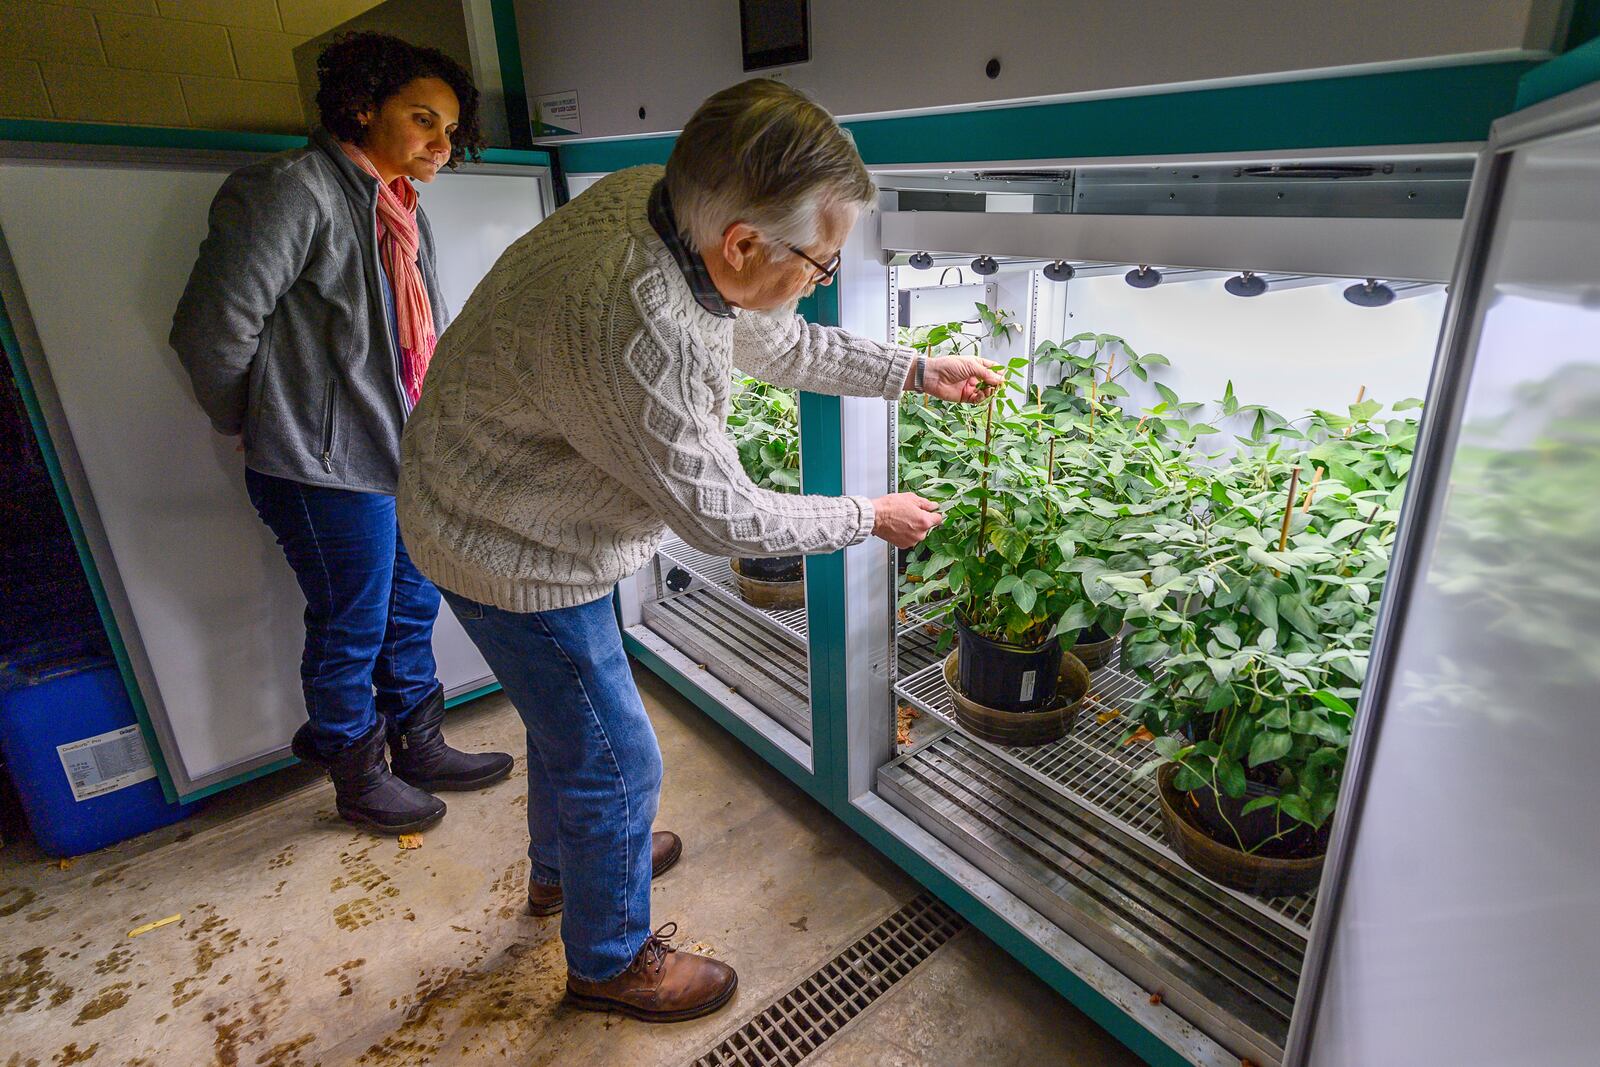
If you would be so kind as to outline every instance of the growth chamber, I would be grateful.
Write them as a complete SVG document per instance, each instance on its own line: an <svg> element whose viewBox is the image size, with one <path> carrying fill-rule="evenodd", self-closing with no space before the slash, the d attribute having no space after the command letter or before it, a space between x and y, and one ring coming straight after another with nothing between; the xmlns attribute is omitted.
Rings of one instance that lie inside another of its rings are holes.
<svg viewBox="0 0 1600 1067"><path fill-rule="evenodd" d="M876 541L809 561L806 607L784 613L742 599L730 568L673 540L620 597L630 649L1153 1063L1442 1063L1585 1062L1577 1000L1593 976L1596 856L1584 821L1600 802L1591 774L1595 634L1600 633L1599 516L1581 482L1597 471L1596 220L1600 218L1600 96L1588 91L1503 119L1488 150L1381 150L1122 165L1008 165L1004 172L927 165L879 171L882 209L857 227L827 317L860 334L985 355L1005 365L1010 385L995 409L800 397L807 489L874 495L906 487L940 499L948 527L981 530L963 554L953 534L907 554ZM1054 728L1010 733L962 707L950 633L961 612L1012 622L1069 585L1070 622L1054 625L1090 666ZM1239 875L1207 852L1231 834L1245 859L1315 859L1287 880ZM1064 536L1048 553L1006 537L1046 528ZM1208 792L1222 825L1180 807ZM1250 813L1272 818L1266 834L1240 836Z"/></svg>

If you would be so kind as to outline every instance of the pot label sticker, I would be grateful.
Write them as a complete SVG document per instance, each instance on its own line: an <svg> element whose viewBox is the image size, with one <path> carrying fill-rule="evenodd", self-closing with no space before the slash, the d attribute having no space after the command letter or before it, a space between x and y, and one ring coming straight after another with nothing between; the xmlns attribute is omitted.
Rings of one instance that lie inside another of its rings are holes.
<svg viewBox="0 0 1600 1067"><path fill-rule="evenodd" d="M156 776L153 762L137 725L130 725L123 728L56 747L76 802L80 802L143 782Z"/></svg>
<svg viewBox="0 0 1600 1067"><path fill-rule="evenodd" d="M1033 698L1035 687L1035 682L1037 671L1032 670L1022 673L1021 690L1019 697L1019 701L1027 701Z"/></svg>

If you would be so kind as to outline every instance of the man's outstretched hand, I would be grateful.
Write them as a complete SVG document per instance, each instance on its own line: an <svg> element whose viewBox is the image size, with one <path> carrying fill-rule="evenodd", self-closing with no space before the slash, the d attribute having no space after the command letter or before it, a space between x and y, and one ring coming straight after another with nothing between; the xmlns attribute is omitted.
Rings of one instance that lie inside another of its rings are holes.
<svg viewBox="0 0 1600 1067"><path fill-rule="evenodd" d="M928 358L924 379L923 392L942 400L966 403L979 403L988 399L1004 381L992 368L997 365L988 360L972 356L945 356Z"/></svg>
<svg viewBox="0 0 1600 1067"><path fill-rule="evenodd" d="M935 503L910 492L902 492L877 498L872 501L874 509L874 535L902 549L909 549L923 540L932 528L942 522L944 517Z"/></svg>

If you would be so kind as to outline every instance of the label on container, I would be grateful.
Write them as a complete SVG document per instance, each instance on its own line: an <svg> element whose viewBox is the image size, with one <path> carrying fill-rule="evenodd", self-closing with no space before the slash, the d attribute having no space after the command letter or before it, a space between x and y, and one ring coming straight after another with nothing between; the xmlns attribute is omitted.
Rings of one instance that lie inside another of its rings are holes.
<svg viewBox="0 0 1600 1067"><path fill-rule="evenodd" d="M1033 699L1037 670L1030 670L1022 673L1021 690L1018 700L1023 702Z"/></svg>
<svg viewBox="0 0 1600 1067"><path fill-rule="evenodd" d="M80 802L132 786L155 777L155 767L137 725L130 726L56 747L76 802Z"/></svg>

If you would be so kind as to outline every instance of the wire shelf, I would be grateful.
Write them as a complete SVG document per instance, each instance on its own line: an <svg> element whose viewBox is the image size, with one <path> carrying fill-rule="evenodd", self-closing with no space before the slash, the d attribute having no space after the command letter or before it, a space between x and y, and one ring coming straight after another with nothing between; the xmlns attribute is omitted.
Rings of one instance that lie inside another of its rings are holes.
<svg viewBox="0 0 1600 1067"><path fill-rule="evenodd" d="M659 556L687 571L742 610L769 624L782 634L793 639L803 649L808 643L807 611L804 607L781 610L765 610L751 605L740 596L729 558L698 551L674 535L668 535L658 549Z"/></svg>
<svg viewBox="0 0 1600 1067"><path fill-rule="evenodd" d="M1107 665L1091 673L1090 689L1076 725L1068 736L1044 746L1012 747L977 741L1012 763L1025 768L1057 790L1090 807L1181 863L1181 859L1166 845L1154 776L1135 777L1140 767L1154 755L1147 745L1121 743L1131 721L1125 713L1144 686L1138 679L1120 670L1120 648ZM909 673L903 673L894 690L900 698L958 730L951 699L943 674L943 656L914 645L909 656L904 639L898 648L903 669L931 655L935 658ZM1309 932L1315 893L1267 900L1227 890L1303 935Z"/></svg>

